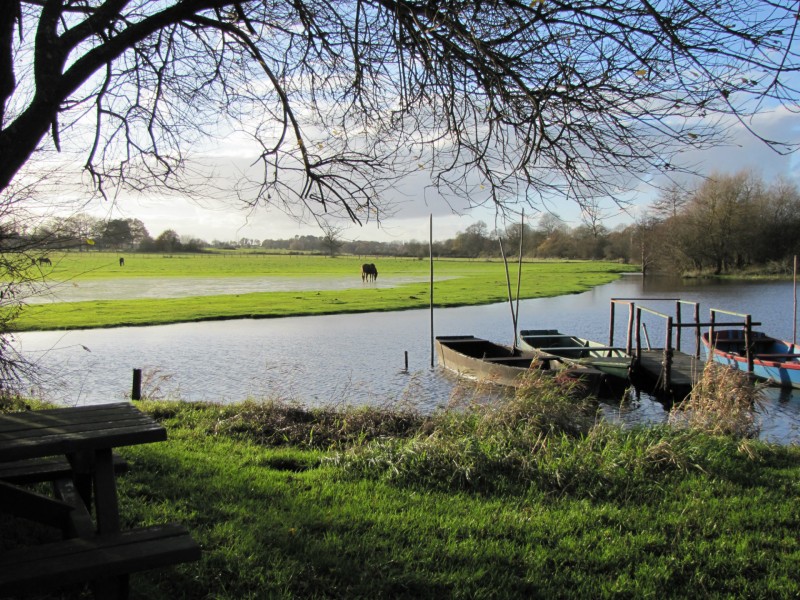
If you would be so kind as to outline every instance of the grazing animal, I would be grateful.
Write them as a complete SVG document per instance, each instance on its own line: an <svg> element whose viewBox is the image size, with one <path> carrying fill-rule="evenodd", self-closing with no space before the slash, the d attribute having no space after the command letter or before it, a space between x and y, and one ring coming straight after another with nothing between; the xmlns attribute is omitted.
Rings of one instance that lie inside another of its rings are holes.
<svg viewBox="0 0 800 600"><path fill-rule="evenodd" d="M368 264L366 263L362 265L361 275L362 277L362 281L376 281L378 274L377 268L374 264L370 263Z"/></svg>
<svg viewBox="0 0 800 600"><path fill-rule="evenodd" d="M123 257L120 257L119 260L119 265L120 267L124 267L125 263L125 261Z"/></svg>
<svg viewBox="0 0 800 600"><path fill-rule="evenodd" d="M52 266L52 263L50 259L46 257L42 257L38 258L38 263L40 266L44 265L48 265Z"/></svg>

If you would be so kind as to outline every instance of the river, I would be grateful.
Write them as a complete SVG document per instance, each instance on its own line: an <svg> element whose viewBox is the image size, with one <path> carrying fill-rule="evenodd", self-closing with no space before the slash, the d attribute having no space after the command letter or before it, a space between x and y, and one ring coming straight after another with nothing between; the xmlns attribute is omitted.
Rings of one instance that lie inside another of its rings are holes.
<svg viewBox="0 0 800 600"><path fill-rule="evenodd" d="M233 402L246 398L279 398L308 405L408 403L425 411L447 404L459 383L451 374L431 367L430 314L426 309L398 312L209 322L148 327L26 333L16 335L16 348L36 363L43 377L30 392L56 402L72 405L114 402L129 397L133 368L145 370L144 392L195 401L204 400ZM608 341L610 299L624 297L653 298L679 298L700 303L702 319L707 319L709 307L751 313L763 330L783 339L793 338L793 295L791 282L730 282L652 278L630 275L580 294L520 302L520 328L552 328L604 342ZM512 342L511 310L507 303L434 310L435 335L471 334L504 343ZM762 421L762 438L783 443L800 443L800 393L768 389ZM663 421L666 413L661 403L645 395L631 405L604 404L606 417L628 423ZM674 301L651 300L641 304L673 315ZM648 326L653 346L663 346L663 330L656 321ZM618 312L615 342L624 342L625 314ZM403 370L407 351L409 370Z"/></svg>

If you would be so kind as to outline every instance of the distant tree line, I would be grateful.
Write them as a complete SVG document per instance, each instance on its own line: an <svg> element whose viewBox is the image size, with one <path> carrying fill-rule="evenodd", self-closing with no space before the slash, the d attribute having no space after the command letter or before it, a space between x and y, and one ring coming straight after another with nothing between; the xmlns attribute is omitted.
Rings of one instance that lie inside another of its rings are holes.
<svg viewBox="0 0 800 600"><path fill-rule="evenodd" d="M22 226L16 227L11 235L18 240L27 240L41 252L48 250L91 250L155 252L200 252L208 248L208 243L201 239L183 237L171 228L152 238L142 220L132 218L103 220L87 214L78 214L66 218L50 219L32 229Z"/></svg>
<svg viewBox="0 0 800 600"><path fill-rule="evenodd" d="M800 193L794 184L782 179L768 184L752 173L744 171L733 175L712 175L690 191L674 187L663 192L644 217L636 224L628 228L640 253L639 258L644 270L654 268L660 270L708 272L719 274L755 267L774 272L790 271L793 256L800 252Z"/></svg>
<svg viewBox="0 0 800 600"><path fill-rule="evenodd" d="M719 274L752 267L782 272L790 268L792 256L800 252L800 193L794 184L781 180L768 184L749 171L731 175L713 175L692 188L672 187L663 191L657 199L635 223L610 230L595 220L571 228L555 214L544 213L533 222L512 224L501 230L491 229L482 220L470 225L450 239L433 242L433 252L436 257L495 259L501 256L501 242L507 255L516 257L521 239L525 258L611 260L642 265L642 270L709 272ZM251 239L207 242L198 238L182 236L170 228L153 238L139 219L103 219L81 214L65 219L53 220L30 231L21 226L15 230L7 225L4 231L4 244L23 241L40 249L86 249L151 252L200 252L209 248L230 249L247 248L269 252L310 253L325 255L388 256L426 258L430 253L429 241L388 241L344 240L343 229L333 226L323 228L323 235L299 235L286 239Z"/></svg>

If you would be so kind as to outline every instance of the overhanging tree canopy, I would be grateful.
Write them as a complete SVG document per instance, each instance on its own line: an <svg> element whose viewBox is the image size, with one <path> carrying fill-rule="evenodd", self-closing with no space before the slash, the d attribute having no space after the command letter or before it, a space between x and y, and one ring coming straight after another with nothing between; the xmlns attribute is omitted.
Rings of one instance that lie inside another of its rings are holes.
<svg viewBox="0 0 800 600"><path fill-rule="evenodd" d="M221 135L230 124L249 132L260 145L260 175L243 197L247 202L303 203L315 211L339 211L362 221L379 202L382 184L413 170L429 169L440 188L503 208L516 199L533 203L549 193L567 194L580 202L618 191L627 176L674 168L673 153L688 146L705 147L720 141L733 118L748 126L748 116L768 105L795 107L798 96L792 81L798 68L796 37L800 4L797 0L471 0L6 0L0 18L0 190L5 190L40 150L81 149L94 187L102 193L122 187L180 186L186 149L199 137ZM764 140L783 152L792 149L776 140Z"/></svg>

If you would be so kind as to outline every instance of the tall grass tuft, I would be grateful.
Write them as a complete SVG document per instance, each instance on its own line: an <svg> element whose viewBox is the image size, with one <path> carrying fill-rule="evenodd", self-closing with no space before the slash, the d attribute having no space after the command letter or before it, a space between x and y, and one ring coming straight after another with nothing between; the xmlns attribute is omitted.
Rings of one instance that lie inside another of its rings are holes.
<svg viewBox="0 0 800 600"><path fill-rule="evenodd" d="M687 427L714 435L725 435L740 439L757 438L759 431L757 412L761 406L761 387L753 384L745 373L735 369L709 361L706 365L699 381L695 386L687 399L673 408L668 419L673 426Z"/></svg>
<svg viewBox="0 0 800 600"><path fill-rule="evenodd" d="M472 491L485 494L520 493L530 492L558 496L566 494L585 498L646 496L660 480L673 474L697 469L702 459L702 438L693 430L677 430L667 427L625 429L599 421L597 404L574 381L533 374L513 397L501 402L463 405L456 403L433 415L416 434L404 440L392 439L381 440L340 453L332 459L348 475L388 480L398 484L449 490Z"/></svg>

